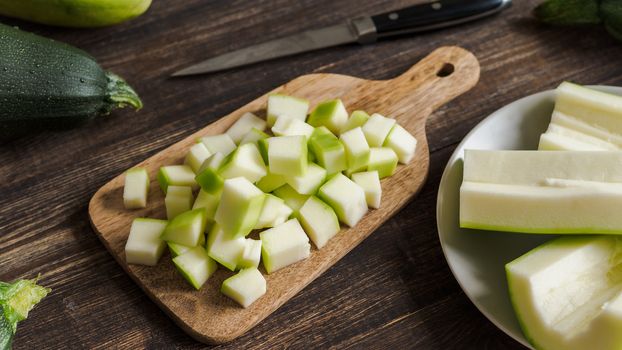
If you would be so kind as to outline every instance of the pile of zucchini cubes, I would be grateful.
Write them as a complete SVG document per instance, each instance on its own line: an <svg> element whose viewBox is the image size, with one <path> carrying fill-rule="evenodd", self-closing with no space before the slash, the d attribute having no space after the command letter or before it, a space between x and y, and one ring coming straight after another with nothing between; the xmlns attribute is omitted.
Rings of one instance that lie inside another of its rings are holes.
<svg viewBox="0 0 622 350"><path fill-rule="evenodd" d="M265 272L269 274L308 257L311 251L310 239L318 250L340 231L340 223L353 228L370 208L379 208L381 201L381 179L394 173L398 163L406 164L414 157L417 140L392 118L356 111L349 115L341 99L322 101L308 116L309 102L300 98L278 94L268 96L266 121L249 112L242 115L224 134L204 136L189 148L183 165L168 165L160 167L157 179L164 194L167 219L137 218L133 221L125 248L126 260L130 264L156 265L167 246L177 269L194 288L200 289L219 266L237 273L222 282L221 292L246 308L266 292L266 281L258 268L262 261ZM127 209L146 207L150 182L147 170L134 167L126 172L123 200ZM255 230L259 230L258 239L247 238Z"/></svg>

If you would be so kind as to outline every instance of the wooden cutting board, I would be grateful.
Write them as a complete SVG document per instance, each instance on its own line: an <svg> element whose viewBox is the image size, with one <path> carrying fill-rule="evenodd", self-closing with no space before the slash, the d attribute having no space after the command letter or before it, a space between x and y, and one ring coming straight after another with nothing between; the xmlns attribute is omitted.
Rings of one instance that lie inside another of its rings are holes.
<svg viewBox="0 0 622 350"><path fill-rule="evenodd" d="M426 119L434 110L473 87L479 79L479 65L477 59L469 52L458 47L443 47L434 51L403 74L393 79L381 81L371 81L343 75L319 73L302 76L264 95L137 165L146 168L152 181L147 208L138 210L124 210L122 197L124 178L121 174L99 189L90 201L89 212L92 226L104 245L118 262L145 292L154 301L183 329L196 340L207 343L225 343L241 335L273 312L339 260L406 204L421 188L427 176L429 165L429 154L425 130ZM194 290L175 269L167 253L155 268L125 264L124 247L132 220L137 217L165 218L163 196L155 178L160 166L182 163L187 150L199 136L223 133L238 117L249 111L264 117L267 95L277 92L309 99L312 107L323 100L340 97L350 111L361 109L371 113L375 112L394 118L418 139L416 155L408 165L399 165L395 174L382 180L382 202L380 210L372 210L353 228L344 228L319 251L314 246L309 258L268 275L260 268L267 281L267 293L248 308L242 308L219 292L223 280L233 274L221 267L199 291ZM352 290L352 297L356 299L356 291Z"/></svg>

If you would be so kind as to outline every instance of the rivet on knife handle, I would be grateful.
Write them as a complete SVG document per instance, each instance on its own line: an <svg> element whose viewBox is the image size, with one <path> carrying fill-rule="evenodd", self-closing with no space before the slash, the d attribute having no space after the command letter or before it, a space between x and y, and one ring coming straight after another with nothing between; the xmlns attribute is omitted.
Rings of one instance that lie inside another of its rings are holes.
<svg viewBox="0 0 622 350"><path fill-rule="evenodd" d="M388 37L398 35L409 34L443 28L483 18L497 13L511 5L511 0L443 0L430 3L417 5L394 11L389 12L371 17L376 29L378 38Z"/></svg>

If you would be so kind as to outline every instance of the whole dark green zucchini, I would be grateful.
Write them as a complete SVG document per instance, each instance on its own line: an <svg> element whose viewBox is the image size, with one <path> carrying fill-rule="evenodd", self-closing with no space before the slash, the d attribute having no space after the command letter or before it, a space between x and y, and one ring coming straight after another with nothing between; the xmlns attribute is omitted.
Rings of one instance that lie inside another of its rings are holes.
<svg viewBox="0 0 622 350"><path fill-rule="evenodd" d="M104 71L92 57L83 51L66 44L0 24L0 125L0 129L22 128L37 124L57 127L72 126L88 120L94 117L110 113L113 109L128 106L138 109L142 108L142 102L133 89L120 77L110 72Z"/></svg>
<svg viewBox="0 0 622 350"><path fill-rule="evenodd" d="M8 16L45 24L70 27L97 27L111 25L131 19L144 13L150 6L152 0L53 0L0 0L0 14Z"/></svg>
<svg viewBox="0 0 622 350"><path fill-rule="evenodd" d="M534 15L540 20L545 23L556 25L574 25L603 24L609 33L618 40L622 41L622 0L546 0L534 9Z"/></svg>

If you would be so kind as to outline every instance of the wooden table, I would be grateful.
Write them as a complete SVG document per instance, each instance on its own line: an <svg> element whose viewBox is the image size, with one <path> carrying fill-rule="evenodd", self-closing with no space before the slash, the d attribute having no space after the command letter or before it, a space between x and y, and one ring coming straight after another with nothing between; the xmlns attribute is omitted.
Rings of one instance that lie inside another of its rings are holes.
<svg viewBox="0 0 622 350"><path fill-rule="evenodd" d="M41 282L54 290L19 328L15 349L88 348L199 348L203 346L182 332L127 276L100 243L90 227L87 215L88 200L99 187L127 168L277 86L300 75L313 72L331 72L382 80L399 74L437 46L458 44L474 52L482 65L481 81L473 90L440 109L427 122L431 156L430 177L419 197L316 281L249 333L223 348L330 348L521 349L520 345L500 331L476 310L461 290L447 267L438 241L435 219L436 193L444 165L461 138L484 117L513 100L555 86L565 79L586 84L622 85L622 46L599 29L582 30L542 26L533 20L529 12L539 0L521 1L496 18L447 30L360 47L355 45L330 49L217 74L186 79L167 79L168 74L197 60L268 39L341 21L350 17L396 9L418 1L286 1L209 1L199 0L155 1L148 14L134 21L111 28L91 30L58 29L2 19L8 23L76 45L90 52L107 68L126 78L142 96L146 107L138 113L123 110L76 130L22 137L0 147L0 281L42 274Z"/></svg>

